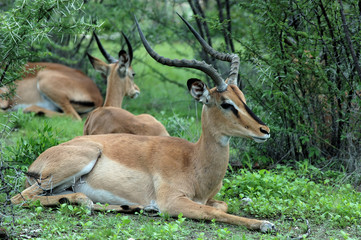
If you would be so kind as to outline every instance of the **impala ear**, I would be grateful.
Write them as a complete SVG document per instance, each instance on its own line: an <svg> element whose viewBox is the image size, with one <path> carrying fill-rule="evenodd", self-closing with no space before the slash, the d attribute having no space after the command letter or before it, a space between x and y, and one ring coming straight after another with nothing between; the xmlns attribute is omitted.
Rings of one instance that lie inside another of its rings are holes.
<svg viewBox="0 0 361 240"><path fill-rule="evenodd" d="M120 50L118 54L119 61L123 62L124 63L128 62L129 58L128 59L128 55L125 50Z"/></svg>
<svg viewBox="0 0 361 240"><path fill-rule="evenodd" d="M187 81L187 83L188 89L192 97L196 99L198 101L204 104L208 104L210 99L209 91L206 85L201 80L193 78L192 78Z"/></svg>
<svg viewBox="0 0 361 240"><path fill-rule="evenodd" d="M87 55L91 63L95 70L96 70L104 74L108 75L108 73L109 67L108 69L108 64L107 64L101 60L92 56L91 55L87 53Z"/></svg>
<svg viewBox="0 0 361 240"><path fill-rule="evenodd" d="M118 55L119 59L118 63L119 69L119 73L121 77L125 77L127 69L129 68L130 64L129 57L125 50L120 50Z"/></svg>

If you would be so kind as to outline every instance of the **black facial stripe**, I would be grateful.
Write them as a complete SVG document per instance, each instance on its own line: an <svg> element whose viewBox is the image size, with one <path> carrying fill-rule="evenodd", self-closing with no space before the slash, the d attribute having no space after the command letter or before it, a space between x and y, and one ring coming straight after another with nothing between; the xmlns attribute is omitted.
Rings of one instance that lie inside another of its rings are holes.
<svg viewBox="0 0 361 240"><path fill-rule="evenodd" d="M259 124L267 126L262 122L263 121L259 119L252 111L243 101L239 96L239 100L244 104L246 110L254 120L256 120ZM233 90L237 87L230 85L229 85Z"/></svg>
<svg viewBox="0 0 361 240"><path fill-rule="evenodd" d="M244 105L244 106L246 110L254 120L256 120L259 124L264 125L265 125L252 111L245 103L241 100Z"/></svg>
<svg viewBox="0 0 361 240"><path fill-rule="evenodd" d="M238 110L232 105L231 108L230 108L234 115L238 118L239 118Z"/></svg>
<svg viewBox="0 0 361 240"><path fill-rule="evenodd" d="M237 118L239 117L238 110L231 104L225 102L221 104L221 106L222 108L227 110L231 110L233 113Z"/></svg>

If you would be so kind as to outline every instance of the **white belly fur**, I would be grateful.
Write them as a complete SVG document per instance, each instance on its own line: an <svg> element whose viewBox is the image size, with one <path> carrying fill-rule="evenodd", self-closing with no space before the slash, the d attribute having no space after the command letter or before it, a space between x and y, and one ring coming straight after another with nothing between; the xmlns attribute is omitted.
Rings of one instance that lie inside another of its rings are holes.
<svg viewBox="0 0 361 240"><path fill-rule="evenodd" d="M87 196L95 203L99 202L103 204L107 203L113 205L137 205L137 203L134 203L130 202L126 199L120 197L111 193L111 192L101 189L95 189L91 187L88 183L84 181L81 181L76 184L74 188L75 192L81 192L83 193Z"/></svg>
<svg viewBox="0 0 361 240"><path fill-rule="evenodd" d="M24 109L31 106L35 105L49 110L59 112L59 108L56 105L49 101L43 100L45 101L39 102L34 103L36 104L23 104L25 103L14 105L15 106L11 109L15 111L16 111L20 109Z"/></svg>

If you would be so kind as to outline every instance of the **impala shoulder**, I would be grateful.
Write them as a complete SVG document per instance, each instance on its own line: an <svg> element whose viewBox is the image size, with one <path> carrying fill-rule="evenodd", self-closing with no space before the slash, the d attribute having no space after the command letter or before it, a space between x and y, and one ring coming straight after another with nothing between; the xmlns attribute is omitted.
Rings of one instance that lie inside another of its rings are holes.
<svg viewBox="0 0 361 240"><path fill-rule="evenodd" d="M143 121L148 121L146 120L150 121L154 121L159 122L156 118L149 114L138 114L140 115L135 115L136 119Z"/></svg>
<svg viewBox="0 0 361 240"><path fill-rule="evenodd" d="M132 114L126 110L116 107L106 106L108 107L102 107L98 110L98 114L101 114L103 118L115 119L124 120L123 118L125 117L129 118L133 116L133 114Z"/></svg>

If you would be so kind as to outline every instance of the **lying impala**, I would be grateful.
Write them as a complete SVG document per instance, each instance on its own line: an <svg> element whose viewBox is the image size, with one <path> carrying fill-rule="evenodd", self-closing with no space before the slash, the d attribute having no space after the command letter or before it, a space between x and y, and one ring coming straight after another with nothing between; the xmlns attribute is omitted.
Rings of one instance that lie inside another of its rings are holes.
<svg viewBox="0 0 361 240"><path fill-rule="evenodd" d="M139 135L150 135L169 136L168 132L162 124L152 116L148 114L133 115L133 114L121 108L124 96L128 96L135 99L139 94L139 88L134 82L134 72L131 65L133 57L133 53L131 45L127 37L123 33L123 36L127 43L129 54L124 50L119 51L119 59L116 59L106 52L96 34L94 32L94 36L100 51L110 64L108 64L88 54L89 59L96 70L107 76L107 89L105 101L103 107L99 107L90 114L87 119L84 126L84 135L92 135L114 133L127 133Z"/></svg>
<svg viewBox="0 0 361 240"><path fill-rule="evenodd" d="M15 110L24 108L24 112L34 112L39 115L51 116L58 115L69 115L76 119L81 120L80 115L88 113L97 107L101 106L103 99L99 90L92 80L80 71L63 65L54 63L37 62L35 63L26 63L25 68L26 74L24 78L15 82L16 86L16 92L14 97L9 100L0 100L0 107L3 109L10 109ZM2 92L9 90L3 87Z"/></svg>
<svg viewBox="0 0 361 240"><path fill-rule="evenodd" d="M159 136L144 136L125 134L117 134L82 136L49 149L42 153L28 169L28 187L21 193L12 198L13 204L18 204L27 199L38 200L44 205L54 205L65 199L72 203L83 203L94 209L109 209L124 212L137 208L156 209L176 217L180 212L186 217L194 219L216 220L227 223L241 225L264 232L274 229L274 225L267 221L246 218L227 214L227 203L213 199L220 189L228 165L229 149L229 140L231 136L245 137L258 142L266 141L270 136L268 127L248 108L243 94L236 85L239 63L238 55L220 53L211 48L188 23L184 20L188 27L210 55L222 60L232 62L228 82L224 80L211 65L195 60L173 60L162 57L152 50L136 22L141 39L149 54L158 62L165 65L198 69L209 75L217 87L210 89L199 79L189 79L187 83L190 94L198 101L203 103L202 118L202 133L198 142L192 143L180 138ZM108 203L112 205L102 207L92 202ZM71 189L72 193L64 192Z"/></svg>

